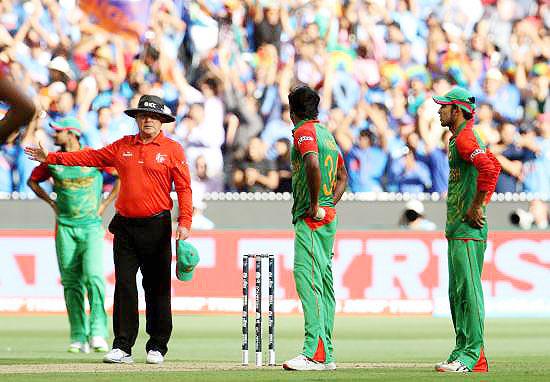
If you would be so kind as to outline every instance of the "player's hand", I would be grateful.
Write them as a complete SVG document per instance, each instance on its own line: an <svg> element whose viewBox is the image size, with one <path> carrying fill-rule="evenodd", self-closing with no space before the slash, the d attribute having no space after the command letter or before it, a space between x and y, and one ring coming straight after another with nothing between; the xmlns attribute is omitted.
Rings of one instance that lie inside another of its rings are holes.
<svg viewBox="0 0 550 382"><path fill-rule="evenodd" d="M189 237L190 233L188 229L185 227L181 225L178 225L175 236L176 241L177 240L185 240Z"/></svg>
<svg viewBox="0 0 550 382"><path fill-rule="evenodd" d="M481 228L484 226L485 222L485 216L483 215L483 211L481 206L473 206L468 209L464 218L464 221L468 223L471 227L476 228Z"/></svg>
<svg viewBox="0 0 550 382"><path fill-rule="evenodd" d="M106 207L107 206L103 203L101 203L99 207L97 212L98 216L102 216L105 211Z"/></svg>
<svg viewBox="0 0 550 382"><path fill-rule="evenodd" d="M47 157L49 153L48 150L43 147L42 142L39 141L38 144L39 147L32 147L28 146L24 148L24 151L27 156L31 159L40 162L45 162Z"/></svg>
<svg viewBox="0 0 550 382"><path fill-rule="evenodd" d="M307 210L306 209L305 217L314 218L316 217L317 211L319 207L318 204L311 204Z"/></svg>

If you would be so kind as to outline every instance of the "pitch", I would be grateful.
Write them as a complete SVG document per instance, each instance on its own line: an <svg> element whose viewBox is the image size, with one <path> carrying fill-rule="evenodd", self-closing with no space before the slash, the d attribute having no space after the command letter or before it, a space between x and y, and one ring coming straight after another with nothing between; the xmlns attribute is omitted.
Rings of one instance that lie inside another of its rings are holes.
<svg viewBox="0 0 550 382"><path fill-rule="evenodd" d="M164 381L228 381L319 380L440 381L444 378L460 377L439 374L433 371L433 364L443 358L451 348L453 339L450 320L424 317L376 317L336 316L335 342L338 370L331 372L312 372L304 373L283 371L280 367L256 369L252 364L247 368L240 365L240 315L235 315L174 316L174 330L166 360L162 366L145 364L145 335L140 336L133 351L135 365L107 365L101 363L102 353L80 354L73 355L65 352L68 345L66 317L62 316L0 316L0 378L3 382L14 381ZM550 381L550 327L547 319L488 319L486 323L487 353L490 363L490 373L470 375L470 379L476 381ZM302 332L302 318L297 316L278 316L276 330L277 364L296 355L301 348Z"/></svg>

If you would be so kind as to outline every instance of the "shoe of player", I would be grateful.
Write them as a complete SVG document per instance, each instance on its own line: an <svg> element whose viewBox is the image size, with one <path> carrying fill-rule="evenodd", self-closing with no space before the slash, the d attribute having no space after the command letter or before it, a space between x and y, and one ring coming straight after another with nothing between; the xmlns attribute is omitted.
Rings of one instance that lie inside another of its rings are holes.
<svg viewBox="0 0 550 382"><path fill-rule="evenodd" d="M471 370L461 362L457 360L449 363L442 363L439 367L435 367L438 372L445 372L462 373L466 373L471 372Z"/></svg>
<svg viewBox="0 0 550 382"><path fill-rule="evenodd" d="M69 347L67 351L71 353L86 353L86 354L90 352L89 344L87 342L81 343L83 342L74 342L69 345Z"/></svg>
<svg viewBox="0 0 550 382"><path fill-rule="evenodd" d="M324 364L325 368L325 370L330 371L336 370L337 367L335 362L333 360L332 362L326 363Z"/></svg>
<svg viewBox="0 0 550 382"><path fill-rule="evenodd" d="M444 361L437 363L435 366L435 370L438 371L439 369L440 368L449 363L448 361Z"/></svg>
<svg viewBox="0 0 550 382"><path fill-rule="evenodd" d="M309 371L321 371L326 369L324 363L317 362L310 359L301 354L296 357L283 363L283 368L286 370Z"/></svg>
<svg viewBox="0 0 550 382"><path fill-rule="evenodd" d="M91 339L90 343L90 347L92 348L94 352L106 352L110 349L106 341L103 337L99 336L93 336Z"/></svg>
<svg viewBox="0 0 550 382"><path fill-rule="evenodd" d="M151 350L147 353L146 362L148 364L162 364L164 360L164 358L162 354L158 351Z"/></svg>
<svg viewBox="0 0 550 382"><path fill-rule="evenodd" d="M110 351L104 356L103 361L105 363L122 363L129 364L134 362L132 356L121 349L115 348Z"/></svg>

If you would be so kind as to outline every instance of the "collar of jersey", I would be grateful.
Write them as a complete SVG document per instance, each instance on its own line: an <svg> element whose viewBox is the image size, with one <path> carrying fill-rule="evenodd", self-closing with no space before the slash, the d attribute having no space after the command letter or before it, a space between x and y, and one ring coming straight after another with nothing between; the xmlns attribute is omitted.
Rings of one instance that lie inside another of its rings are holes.
<svg viewBox="0 0 550 382"><path fill-rule="evenodd" d="M312 119L306 119L299 121L295 126L293 130L293 131L297 129L307 123L318 123L319 121L320 120Z"/></svg>
<svg viewBox="0 0 550 382"><path fill-rule="evenodd" d="M160 146L165 137L162 131L160 131L158 135L154 138L154 140L149 143L151 144L159 145ZM134 145L139 144L144 144L140 138L139 133L135 135L132 142Z"/></svg>
<svg viewBox="0 0 550 382"><path fill-rule="evenodd" d="M466 127L469 125L473 125L473 118L469 121L464 121L457 130L453 136L454 137L458 136L461 131ZM471 123L467 123L470 122L471 120Z"/></svg>

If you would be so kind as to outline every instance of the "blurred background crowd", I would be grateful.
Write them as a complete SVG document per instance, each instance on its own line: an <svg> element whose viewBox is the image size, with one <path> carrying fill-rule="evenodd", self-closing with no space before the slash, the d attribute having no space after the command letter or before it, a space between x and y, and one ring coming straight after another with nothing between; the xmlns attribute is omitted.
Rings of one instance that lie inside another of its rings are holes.
<svg viewBox="0 0 550 382"><path fill-rule="evenodd" d="M360 0L336 1L206 0L190 1L152 0L147 28L140 41L105 31L94 24L75 0L1 0L0 5L0 69L5 70L32 95L40 111L25 132L14 136L0 151L0 192L30 192L25 182L36 164L25 158L21 148L41 141L54 150L49 122L63 116L75 116L83 123L83 145L99 148L136 131L134 121L122 112L129 106L135 106L140 94L154 94L162 97L177 117L175 124L165 125L164 132L184 146L193 176L195 192L236 191L290 191L290 147L292 139L287 94L296 83L304 83L318 90L321 96L320 119L334 135L346 161L350 192L446 192L448 172L447 150L450 133L441 127L432 95L443 95L456 84L470 89L477 96L476 128L504 167L496 192L530 192L544 202L550 194L550 108L549 91L550 69L550 5L547 1L523 0ZM538 201L540 213L547 216L546 203Z"/></svg>

